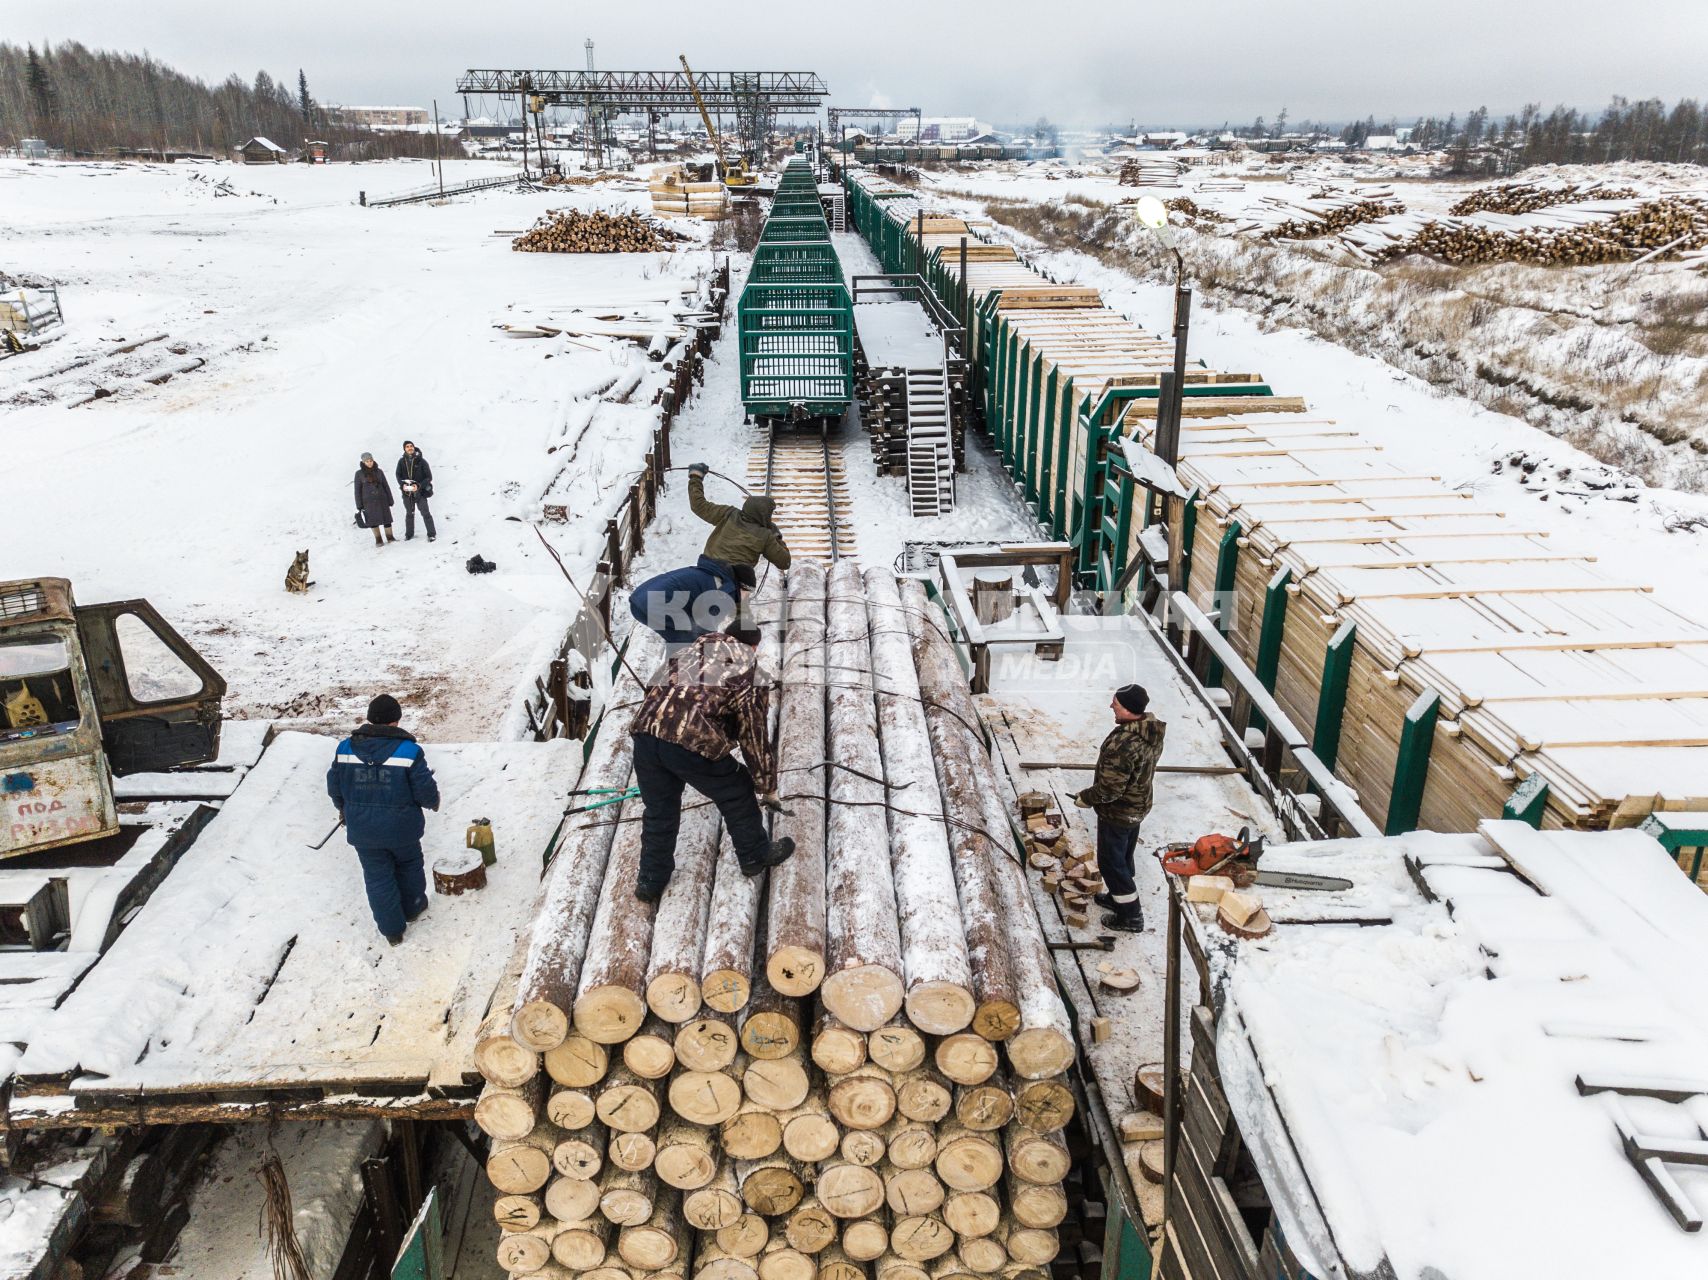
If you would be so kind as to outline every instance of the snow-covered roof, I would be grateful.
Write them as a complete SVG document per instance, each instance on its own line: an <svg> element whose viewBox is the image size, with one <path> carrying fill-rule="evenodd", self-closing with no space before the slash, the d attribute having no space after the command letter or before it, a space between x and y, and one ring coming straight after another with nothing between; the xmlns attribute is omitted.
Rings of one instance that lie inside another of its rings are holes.
<svg viewBox="0 0 1708 1280"><path fill-rule="evenodd" d="M253 146L260 146L267 150L282 154L287 150L263 136L258 135L240 144L237 149L245 150Z"/></svg>
<svg viewBox="0 0 1708 1280"><path fill-rule="evenodd" d="M1328 922L1327 895L1260 889L1277 929L1266 940L1237 945L1218 1033L1217 1062L1243 1133L1258 1157L1291 1246L1315 1276L1520 1280L1566 1275L1708 1276L1708 1234L1683 1230L1674 1213L1708 1214L1708 1168L1675 1163L1653 1166L1680 1198L1671 1210L1622 1147L1622 1132L1642 1146L1702 1144L1708 1111L1708 900L1656 841L1636 830L1597 833L1537 831L1519 822L1485 822L1479 835L1426 835L1277 847L1264 861L1275 870L1327 872L1354 880L1359 927Z"/></svg>

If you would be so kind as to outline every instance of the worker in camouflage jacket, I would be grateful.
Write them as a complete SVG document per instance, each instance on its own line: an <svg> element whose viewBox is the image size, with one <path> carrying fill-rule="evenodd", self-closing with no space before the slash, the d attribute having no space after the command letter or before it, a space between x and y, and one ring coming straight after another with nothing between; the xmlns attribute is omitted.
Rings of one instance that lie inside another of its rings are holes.
<svg viewBox="0 0 1708 1280"><path fill-rule="evenodd" d="M381 933L393 947L401 943L408 923L420 916L428 907L421 839L425 830L424 810L438 810L441 795L422 748L399 724L402 713L398 700L383 693L370 702L367 722L339 743L326 778L327 789L361 864L369 907Z"/></svg>
<svg viewBox="0 0 1708 1280"><path fill-rule="evenodd" d="M731 566L756 567L761 556L781 570L787 570L791 562L791 554L780 532L772 520L776 500L767 496L748 496L740 507L708 501L704 493L705 477L709 469L703 462L689 465L689 504L694 514L713 526L703 549L703 556Z"/></svg>
<svg viewBox="0 0 1708 1280"><path fill-rule="evenodd" d="M795 847L792 837L770 841L760 805L778 811L776 764L769 732L770 691L760 674L755 650L760 638L756 630L705 633L670 659L651 682L631 727L636 782L643 805L641 862L634 895L644 903L657 903L672 875L684 787L690 787L716 804L744 875L751 877L788 859ZM738 747L746 764L733 758Z"/></svg>
<svg viewBox="0 0 1708 1280"><path fill-rule="evenodd" d="M1117 722L1100 747L1093 784L1074 797L1078 806L1095 809L1097 817L1097 862L1107 890L1095 897L1095 902L1110 909L1103 917L1103 924L1118 931L1139 932L1142 928L1142 915L1135 875L1135 855L1140 825L1152 809L1154 775L1162 753L1166 724L1147 712L1148 691L1132 683L1117 690L1109 704Z"/></svg>

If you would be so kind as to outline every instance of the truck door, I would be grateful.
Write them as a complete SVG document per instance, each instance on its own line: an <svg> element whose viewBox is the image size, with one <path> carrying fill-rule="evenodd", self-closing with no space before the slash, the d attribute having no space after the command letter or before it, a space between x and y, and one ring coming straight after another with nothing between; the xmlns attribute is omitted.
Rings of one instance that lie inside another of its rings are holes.
<svg viewBox="0 0 1708 1280"><path fill-rule="evenodd" d="M119 776L212 761L218 756L222 701L227 682L144 600L132 600L76 607L77 621L110 769Z"/></svg>

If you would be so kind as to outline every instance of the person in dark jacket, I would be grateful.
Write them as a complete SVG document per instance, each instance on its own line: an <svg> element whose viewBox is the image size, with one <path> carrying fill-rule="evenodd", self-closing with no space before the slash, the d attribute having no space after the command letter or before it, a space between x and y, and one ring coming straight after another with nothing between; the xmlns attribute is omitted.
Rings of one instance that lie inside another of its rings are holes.
<svg viewBox="0 0 1708 1280"><path fill-rule="evenodd" d="M642 848L635 896L644 903L657 904L672 875L684 786L690 786L714 802L720 812L743 874L752 877L790 858L796 846L792 837L769 840L760 806L778 809L776 762L769 733L769 689L761 680L755 652L760 632L707 633L672 657L647 691L631 726L636 783L643 803ZM746 765L732 758L738 746Z"/></svg>
<svg viewBox="0 0 1708 1280"><path fill-rule="evenodd" d="M372 530L376 546L382 546L387 542L395 541L392 531L392 517L393 495L385 474L378 466L371 453L364 452L354 478L354 494L356 510L362 526Z"/></svg>
<svg viewBox="0 0 1708 1280"><path fill-rule="evenodd" d="M630 597L630 612L638 622L659 634L671 652L705 634L719 630L739 613L743 592L754 588L757 578L751 565L734 566L702 554L695 565L668 571L637 585Z"/></svg>
<svg viewBox="0 0 1708 1280"><path fill-rule="evenodd" d="M422 748L409 733L400 728L401 706L393 696L383 693L370 702L367 722L339 744L327 775L327 788L344 824L348 841L356 850L363 872L367 897L376 924L391 946L401 943L408 923L419 917L428 907L421 839L425 829L423 810L437 810L441 801L437 785Z"/></svg>
<svg viewBox="0 0 1708 1280"><path fill-rule="evenodd" d="M415 513L418 506L423 518L428 541L436 541L435 523L428 503L433 491L431 467L412 441L405 439L395 472L406 513L406 527L405 540L412 540L415 535Z"/></svg>
<svg viewBox="0 0 1708 1280"><path fill-rule="evenodd" d="M1166 724L1147 712L1149 694L1143 687L1132 683L1115 691L1110 704L1116 723L1100 747L1093 784L1074 797L1078 806L1093 808L1097 816L1097 862L1107 888L1094 899L1099 905L1113 909L1102 916L1104 926L1118 931L1140 932L1144 925L1135 874L1135 854L1140 825L1152 809L1154 775L1162 753Z"/></svg>
<svg viewBox="0 0 1708 1280"><path fill-rule="evenodd" d="M705 477L710 469L703 462L689 465L689 502L692 513L713 526L703 549L703 556L734 566L756 567L761 556L781 570L787 570L791 562L791 553L773 520L775 499L757 494L747 497L740 507L710 502L704 495Z"/></svg>

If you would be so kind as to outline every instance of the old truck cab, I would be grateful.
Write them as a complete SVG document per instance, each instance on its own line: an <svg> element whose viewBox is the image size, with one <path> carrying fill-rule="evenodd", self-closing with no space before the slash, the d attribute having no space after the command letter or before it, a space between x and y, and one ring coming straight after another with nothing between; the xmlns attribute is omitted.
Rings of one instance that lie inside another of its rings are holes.
<svg viewBox="0 0 1708 1280"><path fill-rule="evenodd" d="M223 678L144 600L77 607L66 579L42 579L0 583L0 858L111 836L119 830L111 777L211 761L218 755Z"/></svg>

